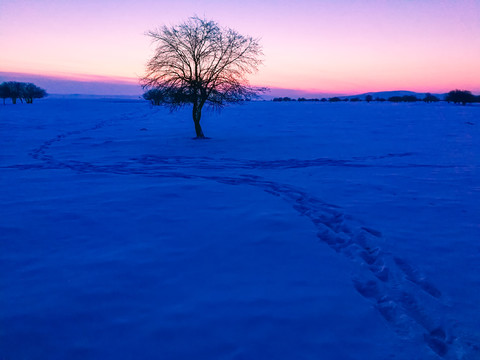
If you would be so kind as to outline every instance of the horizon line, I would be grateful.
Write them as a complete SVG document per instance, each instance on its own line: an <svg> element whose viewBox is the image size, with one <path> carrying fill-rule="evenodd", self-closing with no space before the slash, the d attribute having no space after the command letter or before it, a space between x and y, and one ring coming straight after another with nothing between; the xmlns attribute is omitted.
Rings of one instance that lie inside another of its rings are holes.
<svg viewBox="0 0 480 360"><path fill-rule="evenodd" d="M141 88L139 81L140 77L137 78L124 76L115 76L92 74L78 73L56 72L37 73L33 72L9 71L0 70L0 75L4 77L9 75L25 77L29 76L61 81L71 81L83 83L90 83L128 85L132 86L136 85ZM263 87L269 90L280 91L282 90L300 92L310 94L319 94L345 96L351 96L382 92L406 92L408 91L418 93L433 93L442 94L447 93L451 90L443 91L436 91L432 90L426 91L418 91L401 89L372 91L371 90L365 91L359 90L351 92L342 91L335 91L322 89L304 88L293 88L252 84L255 87ZM88 95L90 94L72 93L68 93L72 95ZM473 92L480 92L480 87L479 89L468 90ZM455 89L467 90L462 87L456 87ZM52 93L54 94L61 95L58 93Z"/></svg>

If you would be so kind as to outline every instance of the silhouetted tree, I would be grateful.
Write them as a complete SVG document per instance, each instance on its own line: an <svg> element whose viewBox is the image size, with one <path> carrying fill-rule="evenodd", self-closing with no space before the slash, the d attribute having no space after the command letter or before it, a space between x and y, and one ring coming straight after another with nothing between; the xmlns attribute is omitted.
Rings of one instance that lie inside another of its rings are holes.
<svg viewBox="0 0 480 360"><path fill-rule="evenodd" d="M366 102L367 100L367 103L371 102L373 100L373 96L371 95L366 95L365 100Z"/></svg>
<svg viewBox="0 0 480 360"><path fill-rule="evenodd" d="M18 98L19 99L20 99L23 104L23 91L24 87L23 83L18 82L14 81L10 81L5 83L8 88L9 94L13 104L16 104Z"/></svg>
<svg viewBox="0 0 480 360"><path fill-rule="evenodd" d="M22 97L25 101L28 105L29 104L33 103L33 99L37 99L46 97L47 96L47 92L43 89L37 86L32 83L24 83L23 86L22 93Z"/></svg>
<svg viewBox="0 0 480 360"><path fill-rule="evenodd" d="M456 89L456 90L451 91L446 95L445 100L448 102L452 102L456 104L460 103L463 105L467 105L465 104L475 102L475 97L470 91L464 90L460 90Z"/></svg>
<svg viewBox="0 0 480 360"><path fill-rule="evenodd" d="M142 96L144 99L150 101L152 105L157 106L161 105L162 102L165 96L162 90L160 89L154 88L156 89L151 89L144 93Z"/></svg>
<svg viewBox="0 0 480 360"><path fill-rule="evenodd" d="M147 33L156 45L154 56L147 63L146 75L141 80L142 86L146 89L158 89L164 94L160 104L169 106L173 110L191 103L193 107L192 113L197 139L205 138L200 123L203 106L206 104L218 108L222 107L229 103L241 102L258 96L264 89L249 86L245 75L255 72L261 63L260 57L262 53L258 40L251 37L242 35L234 30L226 28L220 28L217 22L193 17L185 22L175 26L164 26L158 29Z"/></svg>
<svg viewBox="0 0 480 360"><path fill-rule="evenodd" d="M328 100L325 98L321 98L320 102L321 100L321 102L325 102Z"/></svg>
<svg viewBox="0 0 480 360"><path fill-rule="evenodd" d="M3 104L5 105L5 99L10 97L10 90L8 85L6 84L8 83L2 82L4 83L0 84L0 98L4 99L3 100Z"/></svg>
<svg viewBox="0 0 480 360"><path fill-rule="evenodd" d="M427 103L436 102L440 101L438 97L435 96L430 93L426 93L425 98L422 100Z"/></svg>
<svg viewBox="0 0 480 360"><path fill-rule="evenodd" d="M18 98L23 104L23 99L28 104L33 103L33 99L42 98L48 95L45 90L37 86L32 83L27 83L12 81L7 82L3 82L0 86L0 95L3 99L5 105L5 98L11 98L13 104L16 104Z"/></svg>

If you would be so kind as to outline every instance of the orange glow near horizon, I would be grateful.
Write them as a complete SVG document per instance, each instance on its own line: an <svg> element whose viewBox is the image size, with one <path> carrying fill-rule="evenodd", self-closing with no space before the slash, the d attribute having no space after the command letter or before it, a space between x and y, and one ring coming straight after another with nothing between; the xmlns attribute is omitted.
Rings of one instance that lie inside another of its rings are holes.
<svg viewBox="0 0 480 360"><path fill-rule="evenodd" d="M352 94L371 91L408 90L423 92L445 92L458 87L480 93L480 20L480 2L475 0L393 0L388 2L377 0L300 1L268 0L263 1L245 0L240 4L226 3L219 0L200 1L180 0L174 3L157 0L140 0L133 5L130 1L105 0L101 2L86 0L78 3L55 0L38 1L20 0L0 4L0 72L28 73L80 81L110 82L134 84L143 73L145 64L152 52L149 39L143 33L164 24L175 24L194 14L211 18L244 34L260 37L264 50L264 65L250 79L253 84L275 88L299 89L304 91Z"/></svg>

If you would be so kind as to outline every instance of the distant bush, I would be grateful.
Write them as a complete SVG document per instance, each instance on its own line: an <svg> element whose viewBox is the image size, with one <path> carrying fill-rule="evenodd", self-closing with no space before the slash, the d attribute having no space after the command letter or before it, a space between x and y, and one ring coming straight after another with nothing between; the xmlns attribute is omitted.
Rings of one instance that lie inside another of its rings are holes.
<svg viewBox="0 0 480 360"><path fill-rule="evenodd" d="M323 102L327 102L327 99L325 98L323 98L319 101Z"/></svg>
<svg viewBox="0 0 480 360"><path fill-rule="evenodd" d="M375 101L381 102L385 102L387 100L384 98L377 97L376 96Z"/></svg>
<svg viewBox="0 0 480 360"><path fill-rule="evenodd" d="M415 102L419 100L416 96L412 95L406 95L404 96L393 96L389 98L388 97L388 101L397 103L402 102Z"/></svg>
<svg viewBox="0 0 480 360"><path fill-rule="evenodd" d="M278 102L283 102L296 101L296 100L289 97L276 97L278 98L274 98L273 101Z"/></svg>
<svg viewBox="0 0 480 360"><path fill-rule="evenodd" d="M23 103L24 100L27 104L33 103L33 99L43 98L47 96L47 92L43 89L37 86L32 83L27 83L12 81L8 82L3 82L0 86L0 96L3 100L4 105L5 103L5 99L10 98L15 105L18 98Z"/></svg>
<svg viewBox="0 0 480 360"><path fill-rule="evenodd" d="M439 98L435 96L430 93L426 93L425 98L422 100L427 103L436 102L440 101L440 99Z"/></svg>
<svg viewBox="0 0 480 360"><path fill-rule="evenodd" d="M149 90L142 95L142 97L146 100L150 101L152 105L157 106L161 105L162 104L164 99L165 99L165 95L161 89L157 89L155 88Z"/></svg>
<svg viewBox="0 0 480 360"><path fill-rule="evenodd" d="M415 102L419 100L416 96L412 95L404 95L406 96L402 96L402 100L405 102Z"/></svg>
<svg viewBox="0 0 480 360"><path fill-rule="evenodd" d="M396 103L402 102L402 97L400 96L391 96L393 97L389 97L388 100L388 101Z"/></svg>
<svg viewBox="0 0 480 360"><path fill-rule="evenodd" d="M360 98L356 97L355 98L351 98L350 101L351 102L358 102L362 101Z"/></svg>
<svg viewBox="0 0 480 360"><path fill-rule="evenodd" d="M307 98L301 97L300 99L299 97L297 101L302 102L316 102L321 101L317 98Z"/></svg>
<svg viewBox="0 0 480 360"><path fill-rule="evenodd" d="M336 102L343 101L338 97L332 97L331 99L330 97L328 101L331 102Z"/></svg>
<svg viewBox="0 0 480 360"><path fill-rule="evenodd" d="M465 105L468 103L472 103L477 101L477 97L474 96L470 91L464 90L460 90L456 89L456 90L451 91L446 95L445 100L448 102L452 102L456 104L460 104Z"/></svg>
<svg viewBox="0 0 480 360"><path fill-rule="evenodd" d="M368 95L365 97L365 101L367 101L367 103L371 102L373 100L373 96L372 95Z"/></svg>

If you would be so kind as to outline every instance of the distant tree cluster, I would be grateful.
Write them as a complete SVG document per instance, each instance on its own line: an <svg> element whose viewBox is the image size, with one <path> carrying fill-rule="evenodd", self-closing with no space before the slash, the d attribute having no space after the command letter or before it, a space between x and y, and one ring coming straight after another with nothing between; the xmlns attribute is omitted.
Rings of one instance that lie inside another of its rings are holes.
<svg viewBox="0 0 480 360"><path fill-rule="evenodd" d="M480 102L480 96L475 96L469 91L456 89L456 90L451 91L446 95L445 100L446 101L450 103L451 101L455 104L460 104L465 105L468 103Z"/></svg>
<svg viewBox="0 0 480 360"><path fill-rule="evenodd" d="M3 100L3 104L5 105L5 99L10 98L13 104L16 104L18 98L23 103L25 100L25 103L29 104L33 103L33 99L43 98L47 96L47 92L43 89L37 86L32 83L27 83L12 81L7 82L0 83L0 96Z"/></svg>
<svg viewBox="0 0 480 360"><path fill-rule="evenodd" d="M300 99L299 97L297 101L302 102L318 102L321 100L317 98L305 98L301 97Z"/></svg>
<svg viewBox="0 0 480 360"><path fill-rule="evenodd" d="M287 97L277 97L272 100L278 102L287 101L305 101L336 102L358 102L365 101L369 103L372 101L379 102L383 102L387 101L397 103L405 102L410 103L421 101L428 103L433 103L441 101L440 98L427 92L423 98L419 98L414 95L392 96L387 99L379 97L373 98L371 94L366 95L364 99L358 96L352 97L336 97L317 99L298 98L298 100ZM480 103L480 96L475 96L469 91L457 89L449 92L445 97L445 101L465 105L468 103Z"/></svg>
<svg viewBox="0 0 480 360"><path fill-rule="evenodd" d="M288 97L275 97L277 98L273 98L272 101L277 102L287 102L291 101L306 102L317 102L321 101L320 99L316 98L307 98L301 97L297 99L292 98Z"/></svg>
<svg viewBox="0 0 480 360"><path fill-rule="evenodd" d="M427 103L438 102L441 100L439 98L435 96L430 93L426 93L425 97L424 97L423 101Z"/></svg>
<svg viewBox="0 0 480 360"><path fill-rule="evenodd" d="M272 100L275 102L286 102L295 101L297 100L289 97L277 97Z"/></svg>
<svg viewBox="0 0 480 360"><path fill-rule="evenodd" d="M393 96L388 98L388 101L396 103L403 102L416 102L420 100L415 96L413 95L405 95L403 96Z"/></svg>
<svg viewBox="0 0 480 360"><path fill-rule="evenodd" d="M419 98L414 95L394 96L388 98L388 101L396 103L403 102L413 102L422 101L426 103L431 103L440 101L440 99L430 93L426 93L424 98L422 99ZM385 102L385 99L380 100Z"/></svg>

